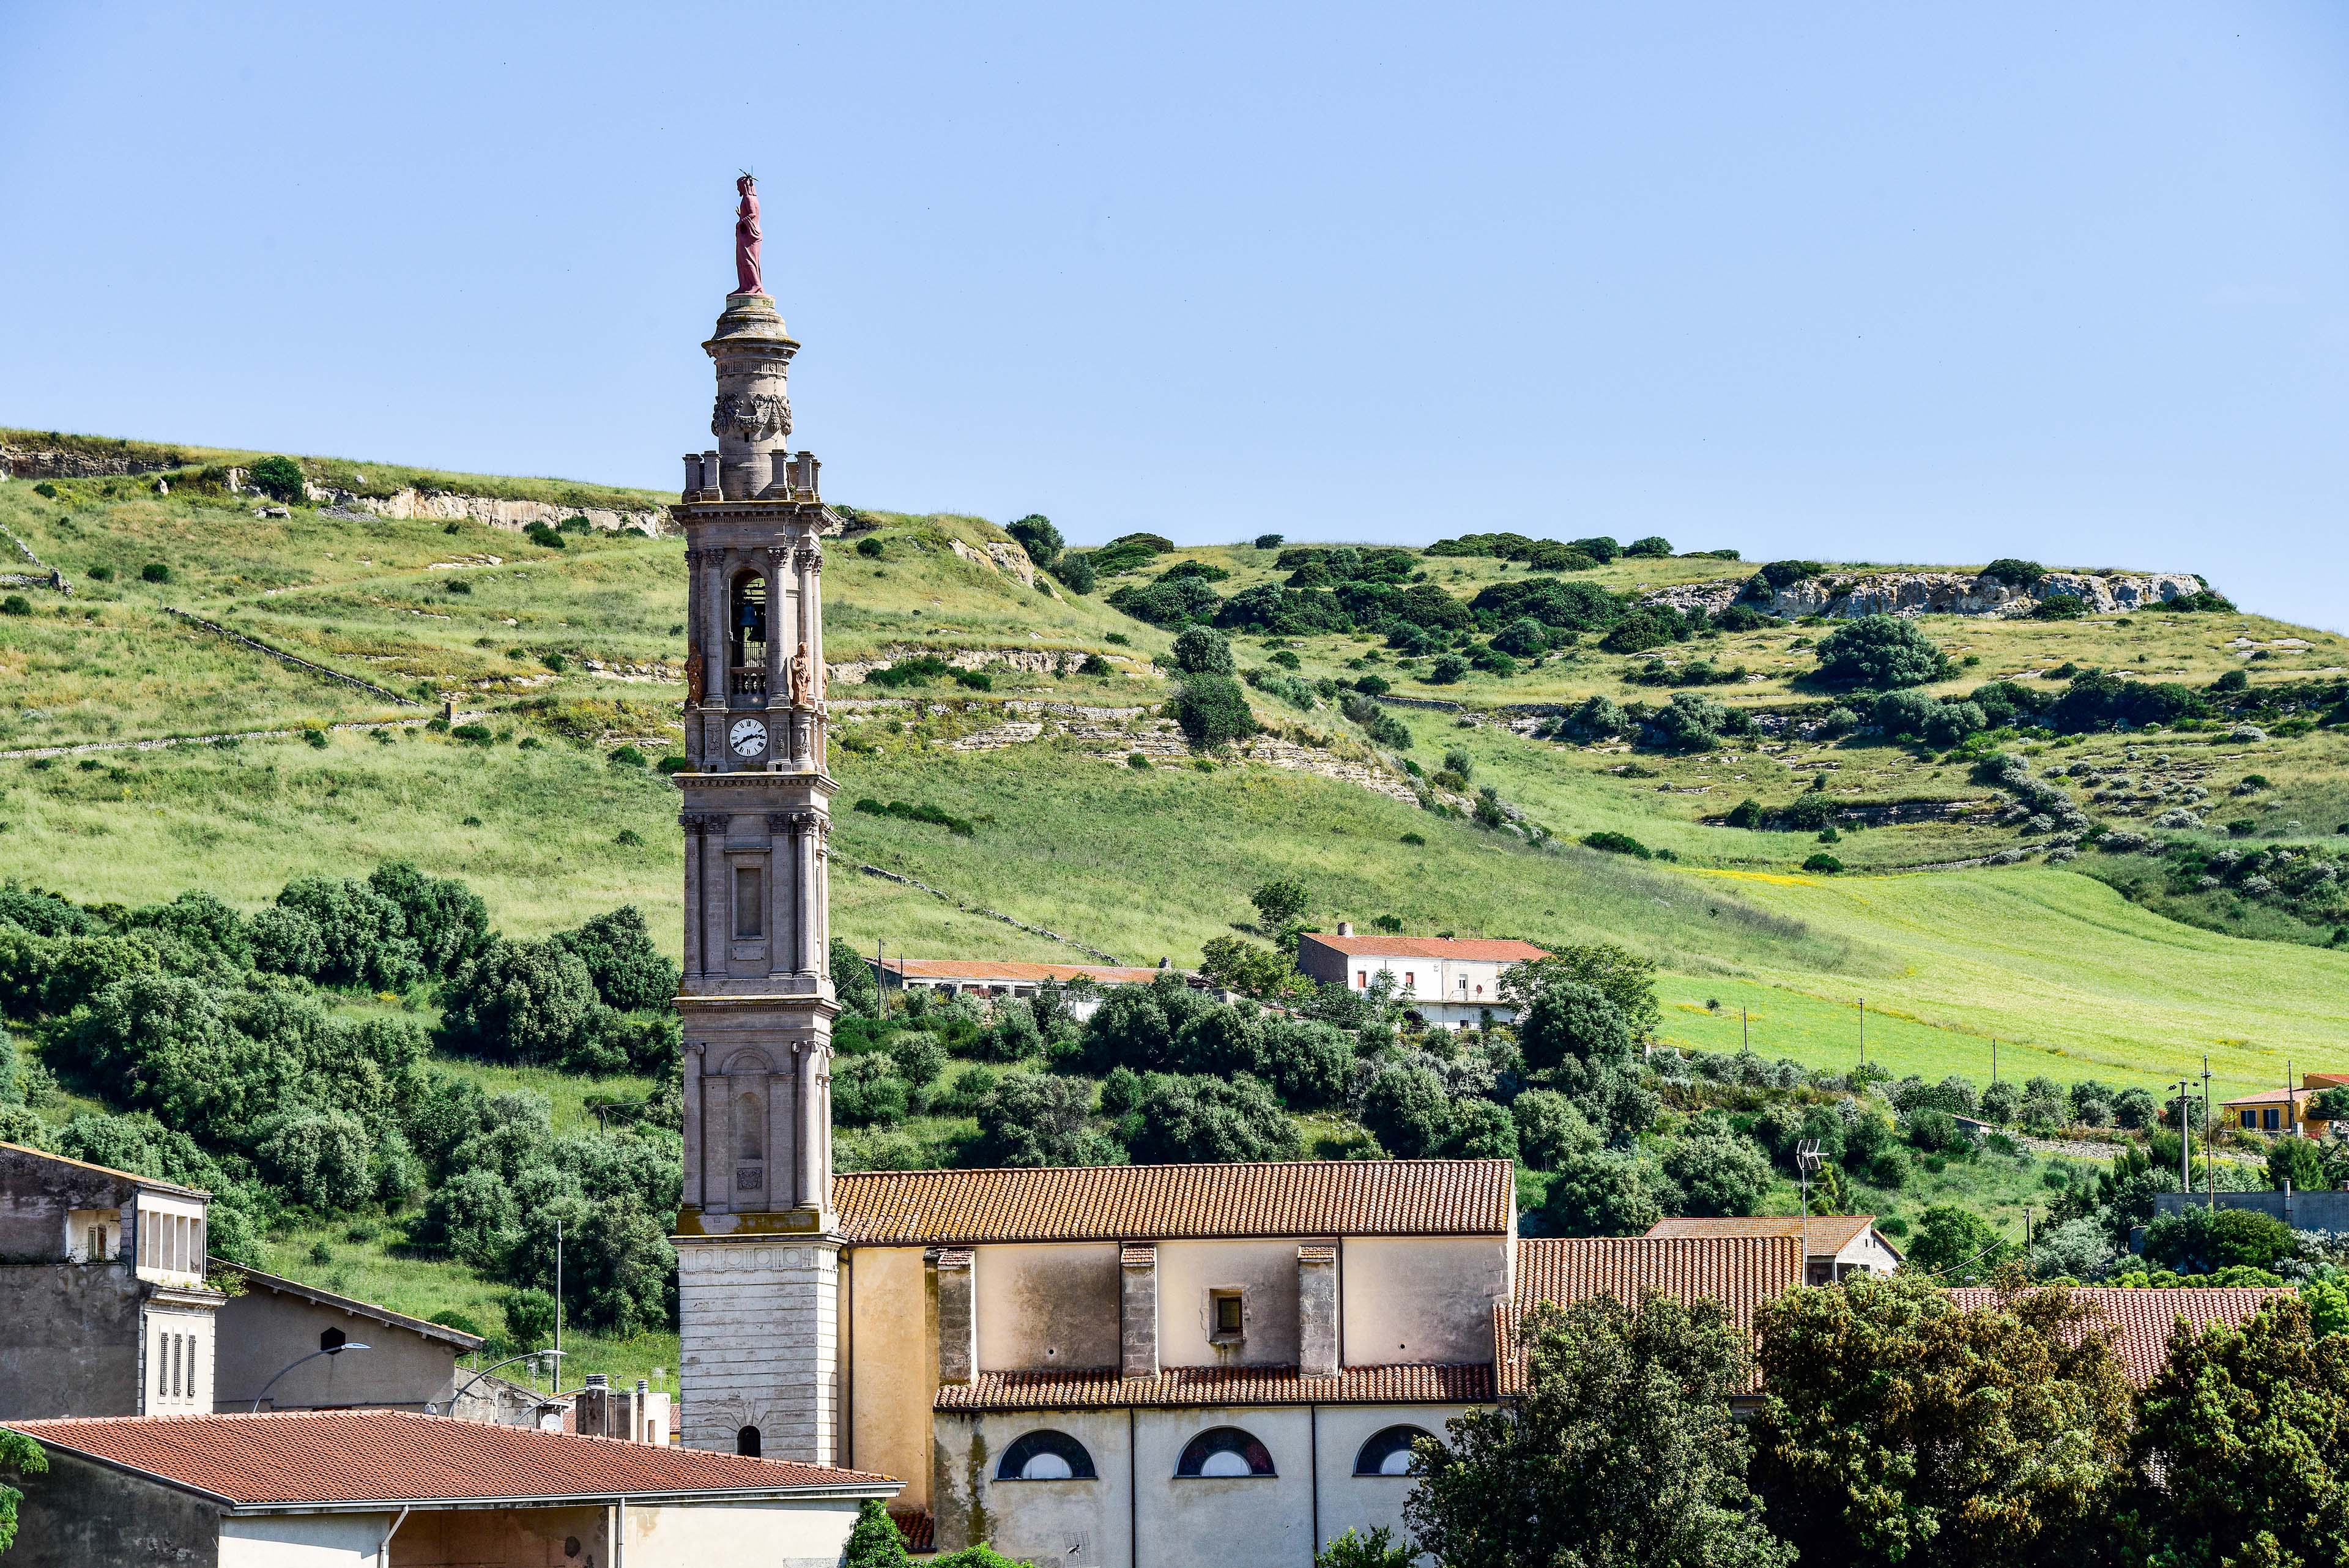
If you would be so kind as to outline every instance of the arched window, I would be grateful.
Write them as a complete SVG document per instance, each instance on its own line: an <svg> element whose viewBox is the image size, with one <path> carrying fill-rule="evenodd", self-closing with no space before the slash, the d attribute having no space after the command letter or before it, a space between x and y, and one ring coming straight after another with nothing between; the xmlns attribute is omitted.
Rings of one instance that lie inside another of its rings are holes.
<svg viewBox="0 0 2349 1568"><path fill-rule="evenodd" d="M1381 1429L1366 1440L1358 1452L1353 1473L1358 1476L1407 1476L1410 1472L1413 1444L1418 1440L1431 1438L1433 1434L1413 1426L1399 1425Z"/></svg>
<svg viewBox="0 0 2349 1568"><path fill-rule="evenodd" d="M1204 1431L1188 1442L1179 1459L1175 1474L1179 1478L1218 1478L1270 1477L1277 1474L1270 1456L1262 1444L1241 1428L1225 1427Z"/></svg>
<svg viewBox="0 0 2349 1568"><path fill-rule="evenodd" d="M760 1097L755 1092L743 1092L736 1100L736 1135L739 1160L754 1162L763 1160L763 1120Z"/></svg>
<svg viewBox="0 0 2349 1568"><path fill-rule="evenodd" d="M737 1430L737 1455L747 1457L761 1457L761 1438L760 1428L755 1426L745 1426Z"/></svg>
<svg viewBox="0 0 2349 1568"><path fill-rule="evenodd" d="M1046 1429L1025 1433L1005 1450L995 1478L999 1480L1094 1480L1097 1474L1088 1451L1079 1441L1060 1431Z"/></svg>

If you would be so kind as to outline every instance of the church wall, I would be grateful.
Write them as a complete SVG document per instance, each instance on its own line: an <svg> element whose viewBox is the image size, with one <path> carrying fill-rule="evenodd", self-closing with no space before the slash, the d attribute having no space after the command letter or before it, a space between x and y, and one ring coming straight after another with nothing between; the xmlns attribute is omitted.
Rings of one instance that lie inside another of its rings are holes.
<svg viewBox="0 0 2349 1568"><path fill-rule="evenodd" d="M979 1366L984 1370L1114 1367L1119 1361L1119 1267L1116 1243L985 1246L976 1250L975 1267Z"/></svg>
<svg viewBox="0 0 2349 1568"><path fill-rule="evenodd" d="M930 1506L932 1406L937 1386L937 1350L935 1317L921 1247L857 1248L843 1253L842 1272L849 1355L850 1440L847 1467L885 1473L905 1483L895 1506L919 1510Z"/></svg>
<svg viewBox="0 0 2349 1568"><path fill-rule="evenodd" d="M1441 1439L1445 1436L1444 1423L1472 1408L1467 1406L1343 1406L1322 1407L1319 1415L1318 1466L1319 1523L1323 1546L1350 1528L1367 1535L1371 1529L1384 1525L1399 1542L1406 1538L1402 1511L1414 1483L1407 1477L1356 1477L1352 1469L1364 1441L1385 1428L1398 1425L1416 1427Z"/></svg>
<svg viewBox="0 0 2349 1568"><path fill-rule="evenodd" d="M1503 1237L1421 1238L1348 1238L1341 1251L1342 1355L1347 1366L1489 1364L1493 1355L1492 1306L1509 1293L1508 1241Z"/></svg>
<svg viewBox="0 0 2349 1568"><path fill-rule="evenodd" d="M1314 1549L1312 1539L1313 1413L1307 1407L1138 1411L1135 1438L1141 1568L1174 1568L1174 1563L1216 1563L1220 1568L1310 1568ZM1174 1469L1185 1447L1200 1432L1226 1426L1239 1428L1256 1438L1268 1451L1278 1474L1268 1478L1175 1478Z"/></svg>
<svg viewBox="0 0 2349 1568"><path fill-rule="evenodd" d="M1171 1366L1296 1365L1299 1354L1298 1241L1166 1241L1158 1245L1158 1304L1161 1364ZM1244 1336L1237 1345L1217 1345L1211 1340L1210 1292L1237 1288L1243 1293Z"/></svg>
<svg viewBox="0 0 2349 1568"><path fill-rule="evenodd" d="M1016 1412L973 1416L940 1414L936 1420L937 1472L935 1512L939 1545L949 1551L986 1539L1006 1556L1081 1568L1133 1568L1127 1546L1134 1521L1128 1462L1129 1413L1119 1411ZM994 1473L1005 1449L1021 1436L1039 1429L1060 1430L1085 1446L1097 1473L1092 1480L996 1480ZM1201 1563L1218 1560L1212 1552L1193 1560Z"/></svg>

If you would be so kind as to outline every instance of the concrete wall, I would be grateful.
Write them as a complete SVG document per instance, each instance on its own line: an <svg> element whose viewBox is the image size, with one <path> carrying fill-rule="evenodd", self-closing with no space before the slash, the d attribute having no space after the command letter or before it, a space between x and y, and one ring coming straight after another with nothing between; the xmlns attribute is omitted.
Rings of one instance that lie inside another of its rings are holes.
<svg viewBox="0 0 2349 1568"><path fill-rule="evenodd" d="M2281 1191L2220 1192L2216 1195L2219 1207L2248 1209L2266 1213L2301 1230L2349 1231L2349 1192L2337 1191L2293 1192L2288 1196ZM2190 1195L2174 1192L2155 1194L2158 1214L2178 1212L2190 1203L2200 1207L2210 1200L2206 1192Z"/></svg>
<svg viewBox="0 0 2349 1568"><path fill-rule="evenodd" d="M893 1476L905 1483L896 1506L919 1510L929 1506L933 1404L937 1387L936 1331L928 1295L923 1248L858 1248L843 1254L842 1274L847 1311L849 1433L844 1465Z"/></svg>
<svg viewBox="0 0 2349 1568"><path fill-rule="evenodd" d="M1069 1245L1004 1245L979 1247L975 1252L979 1366L985 1370L1103 1367L1118 1366L1118 1248L1113 1242Z"/></svg>
<svg viewBox="0 0 2349 1568"><path fill-rule="evenodd" d="M221 1568L379 1568L380 1547L385 1532L394 1523L395 1512L375 1514L277 1515L243 1518L223 1517L218 1523L218 1562ZM396 1561L407 1565L420 1561L409 1555L409 1531L422 1521L413 1514L395 1539ZM484 1566L498 1560L483 1558Z"/></svg>
<svg viewBox="0 0 2349 1568"><path fill-rule="evenodd" d="M1161 1363L1167 1366L1282 1366L1297 1364L1299 1349L1297 1240L1164 1241L1158 1244L1158 1312ZM1243 1293L1244 1337L1237 1344L1217 1344L1211 1341L1210 1292L1237 1288ZM1107 1320L1114 1329L1115 1314L1113 1295Z"/></svg>
<svg viewBox="0 0 2349 1568"><path fill-rule="evenodd" d="M221 1410L245 1411L270 1379L297 1359L318 1351L322 1332L338 1328L350 1342L369 1345L369 1351L315 1359L280 1378L270 1390L265 1410L332 1407L378 1407L416 1409L431 1401L444 1410L454 1393L456 1347L408 1330L254 1283L218 1308L218 1374L213 1391Z"/></svg>
<svg viewBox="0 0 2349 1568"><path fill-rule="evenodd" d="M0 1147L0 1264L61 1261L68 1255L67 1218L73 1210L112 1210L118 1214L134 1199L136 1185L105 1170L73 1164L33 1150Z"/></svg>
<svg viewBox="0 0 2349 1568"><path fill-rule="evenodd" d="M1509 1293L1509 1247L1505 1238L1349 1238L1340 1253L1343 1360L1349 1366L1489 1363L1493 1355L1492 1306Z"/></svg>
<svg viewBox="0 0 2349 1568"><path fill-rule="evenodd" d="M141 1480L52 1447L47 1450L50 1467L45 1473L10 1480L24 1493L16 1542L4 1559L10 1568L217 1568L217 1512L212 1506L184 1493Z"/></svg>
<svg viewBox="0 0 2349 1568"><path fill-rule="evenodd" d="M143 1290L123 1264L0 1264L0 1419L33 1419L69 1416L135 1416L142 1413L140 1379Z"/></svg>
<svg viewBox="0 0 2349 1568"><path fill-rule="evenodd" d="M1019 1412L936 1417L936 1515L942 1551L986 1540L1009 1557L1081 1568L1309 1568L1316 1551L1347 1530L1399 1529L1409 1478L1353 1476L1353 1462L1364 1440L1391 1425L1414 1426L1439 1437L1465 1406L1329 1406L1182 1410ZM993 1472L1004 1450L1026 1432L1059 1430L1086 1445L1098 1475L1092 1481L997 1481ZM1184 1446L1205 1429L1237 1426L1265 1444L1278 1473L1274 1478L1176 1478L1174 1472Z"/></svg>

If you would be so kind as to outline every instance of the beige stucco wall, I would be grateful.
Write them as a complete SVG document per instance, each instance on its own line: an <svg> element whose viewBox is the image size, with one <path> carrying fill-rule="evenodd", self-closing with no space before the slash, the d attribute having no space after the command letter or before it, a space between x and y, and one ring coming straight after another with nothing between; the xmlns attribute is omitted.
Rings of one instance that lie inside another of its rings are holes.
<svg viewBox="0 0 2349 1568"><path fill-rule="evenodd" d="M1493 1352L1492 1306L1508 1292L1508 1245L1505 1238L1348 1238L1340 1251L1343 1360L1349 1366L1490 1363Z"/></svg>
<svg viewBox="0 0 2349 1568"><path fill-rule="evenodd" d="M1080 1568L1129 1568L1128 1414L1123 1410L938 1417L936 1424L936 1515L941 1546L952 1549L984 1539L1008 1556ZM995 1473L1004 1450L1022 1435L1041 1428L1060 1431L1083 1444L1094 1462L1095 1480L996 1481Z"/></svg>
<svg viewBox="0 0 2349 1568"><path fill-rule="evenodd" d="M1408 1477L1356 1477L1353 1467L1364 1441L1387 1428L1400 1425L1418 1428L1439 1438L1445 1437L1444 1423L1469 1409L1466 1406L1406 1407L1331 1406L1319 1408L1318 1451L1320 1544L1325 1546L1350 1527L1366 1535L1373 1527L1388 1527L1399 1542L1406 1539L1402 1510L1414 1484Z"/></svg>
<svg viewBox="0 0 2349 1568"><path fill-rule="evenodd" d="M1136 1419L1136 1454L1142 1568L1174 1568L1174 1563L1215 1563L1219 1568L1309 1568L1312 1557L1312 1419L1309 1408L1257 1408L1141 1411ZM1242 1428L1266 1446L1278 1473L1272 1478L1174 1478L1174 1469L1184 1447L1201 1431L1224 1425Z"/></svg>
<svg viewBox="0 0 2349 1568"><path fill-rule="evenodd" d="M843 1500L803 1502L756 1502L629 1507L624 1537L626 1568L730 1568L737 1564L772 1568L835 1568L856 1519L857 1502ZM406 1568L406 1558L395 1554L395 1563Z"/></svg>
<svg viewBox="0 0 2349 1568"><path fill-rule="evenodd" d="M1295 1365L1299 1357L1298 1240L1165 1241L1158 1244L1158 1310L1161 1365L1170 1366ZM1237 1345L1216 1345L1210 1339L1210 1291L1235 1288L1242 1290L1245 1337Z"/></svg>
<svg viewBox="0 0 2349 1568"><path fill-rule="evenodd" d="M917 1510L930 1506L932 1407L937 1386L936 1331L921 1247L857 1248L843 1252L843 1293L846 1300L849 1425L845 1466L886 1474L905 1483L895 1505Z"/></svg>
<svg viewBox="0 0 2349 1568"><path fill-rule="evenodd" d="M1118 1362L1118 1250L1114 1242L1049 1245L997 1245L976 1248L974 1261L979 1368L992 1370L1115 1366Z"/></svg>
<svg viewBox="0 0 2349 1568"><path fill-rule="evenodd" d="M1833 1257L1839 1272L1860 1268L1882 1273L1890 1273L1898 1267L1898 1261L1874 1231L1868 1230L1860 1232Z"/></svg>
<svg viewBox="0 0 2349 1568"><path fill-rule="evenodd" d="M218 1538L220 1568L376 1568L381 1539L394 1518L393 1513L270 1516L220 1519ZM405 1546L405 1528L398 1544Z"/></svg>

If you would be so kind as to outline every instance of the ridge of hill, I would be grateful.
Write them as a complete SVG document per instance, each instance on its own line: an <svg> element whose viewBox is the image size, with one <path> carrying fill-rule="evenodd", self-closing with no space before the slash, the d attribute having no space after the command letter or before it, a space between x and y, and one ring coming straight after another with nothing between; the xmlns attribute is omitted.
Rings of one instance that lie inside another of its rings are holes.
<svg viewBox="0 0 2349 1568"><path fill-rule="evenodd" d="M2216 716L2145 729L1991 730L1948 747L1844 732L1815 657L1833 622L1731 617L1627 652L1560 628L1504 670L1472 607L1491 588L1566 582L1626 606L1748 568L1712 556L1618 556L1553 573L1504 555L1409 554L1416 582L1459 607L1461 670L1371 630L1232 627L1263 735L1218 756L1192 753L1164 714L1173 630L1112 607L1127 590L1192 579L1226 606L1253 590L1296 595L1297 545L1101 549L1092 593L1029 569L1021 546L984 519L841 509L850 523L827 570L827 646L839 660L837 927L860 946L1040 959L1072 954L1037 929L1131 960L1195 962L1203 941L1249 925L1248 891L1276 876L1306 882L1314 922L1388 918L1406 929L1623 941L1661 965L1665 1042L1834 1064L1856 1058L1864 998L1869 1055L1897 1069L1987 1076L1993 1037L2002 1072L2154 1085L2206 1054L2230 1088L2334 1062L2342 1042L2323 1002L2347 972L2324 888L2292 892L2291 866L2324 867L2349 802L2336 686L2349 643L2243 611L1910 618L1951 660L1920 693L1959 701L1995 682L2056 701L2085 670L2128 671L2123 688L2215 692ZM292 876L402 859L472 880L509 929L555 929L585 908L634 900L673 947L677 844L667 784L612 753L657 754L675 737L684 577L676 541L611 532L523 539L479 521L359 515L305 504L257 518L246 497L108 476L0 485L0 521L74 591L26 590L27 615L0 616L0 753L126 747L0 763L0 872L88 899L140 902L199 884L251 905ZM1694 750L1656 746L1638 726L1578 739L1560 721L1596 698L1645 716L1713 700L1754 725ZM394 703L208 634L171 611L191 611L273 649L455 711L476 742L429 731ZM1370 676L1383 685L1384 740L1346 714ZM921 805L971 829L854 809L864 800ZM1807 582L1929 569L1805 564ZM2095 850L2093 831L2145 836L2157 855ZM949 672L892 683L889 669L928 653ZM257 454L155 448L195 465ZM128 747L245 732L243 743ZM1495 791L1493 827L1472 820L1483 788ZM2022 772L1984 774L2002 747Z"/></svg>

